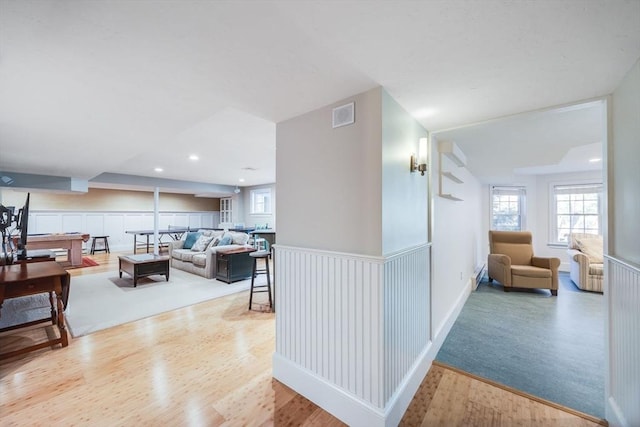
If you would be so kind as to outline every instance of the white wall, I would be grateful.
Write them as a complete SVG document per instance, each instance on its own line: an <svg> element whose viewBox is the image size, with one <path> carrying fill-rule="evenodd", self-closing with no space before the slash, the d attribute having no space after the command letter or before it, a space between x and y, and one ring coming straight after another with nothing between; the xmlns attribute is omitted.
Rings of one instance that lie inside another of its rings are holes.
<svg viewBox="0 0 640 427"><path fill-rule="evenodd" d="M409 161L412 152L417 152L419 139L428 133L380 87L284 122L277 124L277 173L278 197L277 216L278 244L275 252L276 298L278 302L273 373L275 377L350 425L383 426L397 425L435 355L430 339L430 248L427 239L429 177L410 172ZM356 123L341 128L331 129L332 108L354 101Z"/></svg>
<svg viewBox="0 0 640 427"><path fill-rule="evenodd" d="M610 183L609 191L611 207L611 233L609 237L609 248L611 254L624 260L640 265L640 202L640 61L638 61L630 71L613 95L613 140L610 145L609 157Z"/></svg>
<svg viewBox="0 0 640 427"><path fill-rule="evenodd" d="M453 172L464 182L460 184L447 184L452 193L464 201L455 201L439 197L438 192L439 167L438 162L437 137L433 137L431 151L433 179L433 247L432 318L434 341L438 342L443 341L471 289L470 278L478 265L486 262L486 254L482 250L483 244L482 211L485 207L482 203L482 186L474 176L465 168L458 168Z"/></svg>
<svg viewBox="0 0 640 427"><path fill-rule="evenodd" d="M30 192L30 211L28 229L29 234L70 232L80 232L92 235L109 235L109 248L113 251L133 251L133 235L125 232L135 230L148 230L154 228L154 203L153 192L99 189L91 189L85 194L60 194L48 192ZM190 195L161 193L159 200L159 228L164 229L170 227L213 228L219 224L219 199L199 198ZM19 207L23 206L27 193L10 189L4 189L0 191L3 197L3 204ZM168 236L164 236L163 241L167 241Z"/></svg>
<svg viewBox="0 0 640 427"><path fill-rule="evenodd" d="M320 109L277 124L276 182L278 186L278 203L276 223L279 244L301 247L371 255L382 254L381 221L381 187L382 183L381 160L381 87L369 91ZM356 118L354 124L332 129L332 108L355 101Z"/></svg>
<svg viewBox="0 0 640 427"><path fill-rule="evenodd" d="M37 210L54 210L63 211L67 210L84 211L154 211L154 193L149 191L114 190L108 189L91 188L85 193L77 194L31 191L30 202L30 208ZM164 211L219 211L219 203L217 198L209 198L197 197L188 194L160 193L159 202L159 210ZM26 199L27 192L4 188L0 190L4 205L22 206Z"/></svg>
<svg viewBox="0 0 640 427"><path fill-rule="evenodd" d="M428 189L429 175L422 176L419 172L409 173L409 166L411 153L418 153L419 138L428 136L426 130L393 99L383 89L382 94L382 232L382 254L388 254L427 242L428 218Z"/></svg>
<svg viewBox="0 0 640 427"><path fill-rule="evenodd" d="M608 222L608 234L605 241L605 269L604 292L607 310L606 337L607 344L606 361L607 367L605 387L606 407L606 417L612 427L640 425L640 366L638 362L640 358L640 310L640 234L640 166L640 60L638 60L612 95L610 129L607 154Z"/></svg>
<svg viewBox="0 0 640 427"><path fill-rule="evenodd" d="M93 236L108 236L109 246L112 251L134 252L134 236L126 231L147 230L154 230L154 213L150 211L48 211L30 210L28 229L30 234L70 232L78 232L87 233ZM159 229L165 229L169 227L189 227L193 229L216 227L219 221L219 212L172 212L164 211L159 213ZM161 241L165 243L171 240L170 236L161 236ZM91 240L84 244L85 249L90 247ZM139 236L137 240L141 242L147 239ZM153 243L153 236L149 236L149 241Z"/></svg>

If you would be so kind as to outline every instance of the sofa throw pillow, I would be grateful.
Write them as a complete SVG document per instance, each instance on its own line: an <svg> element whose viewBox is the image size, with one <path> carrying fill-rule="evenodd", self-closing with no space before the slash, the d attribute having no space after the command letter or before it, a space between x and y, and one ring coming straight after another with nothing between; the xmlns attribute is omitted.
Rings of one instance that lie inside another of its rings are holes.
<svg viewBox="0 0 640 427"><path fill-rule="evenodd" d="M201 233L197 232L189 232L186 237L186 238L184 242L183 249L191 249L201 235Z"/></svg>
<svg viewBox="0 0 640 427"><path fill-rule="evenodd" d="M233 244L243 245L247 244L250 238L250 237L247 233L241 232L237 232L230 231L224 235L226 236L230 236Z"/></svg>
<svg viewBox="0 0 640 427"><path fill-rule="evenodd" d="M225 237L221 238L217 246L223 246L230 245L232 244L232 240L231 236L223 236Z"/></svg>
<svg viewBox="0 0 640 427"><path fill-rule="evenodd" d="M575 239L579 250L588 256L590 263L603 263L603 241L599 238L583 238L579 239Z"/></svg>
<svg viewBox="0 0 640 427"><path fill-rule="evenodd" d="M205 250L209 244L213 239L213 237L211 236L207 236L201 235L193 245L191 249L192 251L197 252L201 252Z"/></svg>

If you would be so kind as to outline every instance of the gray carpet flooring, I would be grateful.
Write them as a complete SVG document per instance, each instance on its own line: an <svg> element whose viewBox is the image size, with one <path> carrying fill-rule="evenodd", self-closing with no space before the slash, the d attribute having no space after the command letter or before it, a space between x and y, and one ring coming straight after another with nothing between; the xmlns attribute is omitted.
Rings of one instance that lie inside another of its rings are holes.
<svg viewBox="0 0 640 427"><path fill-rule="evenodd" d="M604 299L602 294L581 291L571 281L567 273L561 273L558 297L551 297L549 291L541 290L503 292L503 287L495 282L489 283L485 278L476 291L471 294L458 317L437 356L437 360L474 374L600 418L604 418L604 358L605 354L604 331Z"/></svg>

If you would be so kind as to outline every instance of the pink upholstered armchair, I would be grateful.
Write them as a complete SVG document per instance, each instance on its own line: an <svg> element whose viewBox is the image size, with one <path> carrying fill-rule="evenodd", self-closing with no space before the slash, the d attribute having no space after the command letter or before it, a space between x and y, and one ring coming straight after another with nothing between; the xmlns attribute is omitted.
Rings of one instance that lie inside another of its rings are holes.
<svg viewBox="0 0 640 427"><path fill-rule="evenodd" d="M558 271L560 264L560 258L546 258L534 256L532 242L532 232L524 231L518 232L489 230L490 253L488 257L488 273L490 283L495 279L503 285L505 293L512 288L538 288L549 289L552 295L557 296L558 284Z"/></svg>

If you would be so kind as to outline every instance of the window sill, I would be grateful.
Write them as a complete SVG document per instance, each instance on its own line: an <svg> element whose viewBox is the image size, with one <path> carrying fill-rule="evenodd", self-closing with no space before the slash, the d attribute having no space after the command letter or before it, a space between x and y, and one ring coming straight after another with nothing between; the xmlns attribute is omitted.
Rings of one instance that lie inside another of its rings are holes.
<svg viewBox="0 0 640 427"><path fill-rule="evenodd" d="M548 248L549 247L561 249L565 249L569 246L568 245L567 243L556 243L551 242L547 243Z"/></svg>

